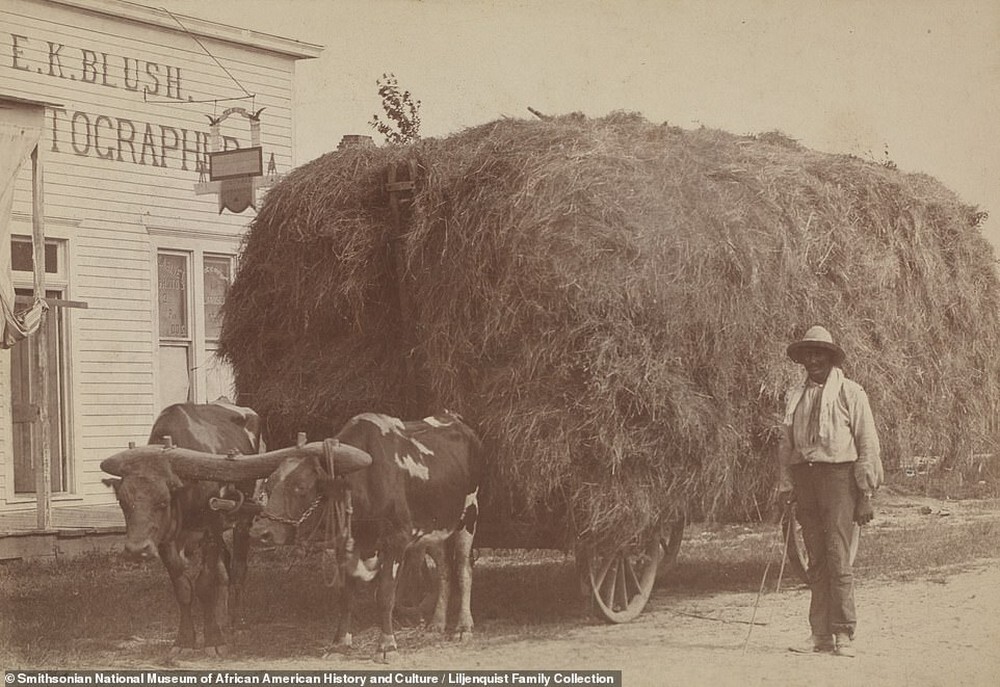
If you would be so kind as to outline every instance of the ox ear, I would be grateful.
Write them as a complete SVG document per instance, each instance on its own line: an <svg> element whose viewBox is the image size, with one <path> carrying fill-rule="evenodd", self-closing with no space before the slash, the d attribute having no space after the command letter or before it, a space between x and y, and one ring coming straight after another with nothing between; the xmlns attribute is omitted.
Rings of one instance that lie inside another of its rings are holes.
<svg viewBox="0 0 1000 687"><path fill-rule="evenodd" d="M171 472L167 480L167 486L171 492L181 489L185 486L184 482L176 475Z"/></svg>
<svg viewBox="0 0 1000 687"><path fill-rule="evenodd" d="M105 486L113 488L117 496L122 481L120 478L103 478L101 481Z"/></svg>

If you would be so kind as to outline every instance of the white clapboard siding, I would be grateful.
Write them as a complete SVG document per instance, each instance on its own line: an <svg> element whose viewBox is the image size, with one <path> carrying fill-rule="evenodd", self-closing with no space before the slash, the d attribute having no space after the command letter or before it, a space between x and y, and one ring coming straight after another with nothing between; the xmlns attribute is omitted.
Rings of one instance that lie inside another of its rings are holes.
<svg viewBox="0 0 1000 687"><path fill-rule="evenodd" d="M210 120L235 106L253 112L262 110L260 133L265 169L272 158L280 175L294 166L292 108L295 60L318 56L317 46L186 17L178 17L199 39L185 32L166 11L119 0L1 0L0 5L0 99L46 104L40 147L45 167L45 212L47 235L66 243L68 262L65 299L87 302L87 309L65 310L70 411L68 422L74 493L87 502L103 502L113 498L101 481L100 460L134 442L145 443L157 411L157 247L195 253L235 254L253 212L220 214L216 195L196 196L193 187L203 179L210 142ZM0 510L12 497L10 378L9 353L0 352ZM30 165L16 178L14 202L14 234L30 235L32 205ZM231 116L219 127L229 146L250 147L250 124L245 117Z"/></svg>
<svg viewBox="0 0 1000 687"><path fill-rule="evenodd" d="M0 390L4 390L0 395L0 462L0 494L5 495L14 488L10 486L13 472L9 457L13 455L12 440L13 427L12 422L11 395L9 390L11 385L10 372L10 352L6 350L0 350Z"/></svg>

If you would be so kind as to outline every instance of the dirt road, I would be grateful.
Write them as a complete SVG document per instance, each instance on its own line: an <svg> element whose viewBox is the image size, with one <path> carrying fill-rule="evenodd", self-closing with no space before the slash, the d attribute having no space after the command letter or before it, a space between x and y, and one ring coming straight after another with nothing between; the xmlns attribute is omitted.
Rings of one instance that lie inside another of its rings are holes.
<svg viewBox="0 0 1000 687"><path fill-rule="evenodd" d="M905 582L860 579L856 590L859 613L858 657L853 659L826 655L798 655L786 648L807 638L808 591L789 577L782 591L762 595L751 635L747 641L756 593L695 594L657 589L645 612L635 621L619 626L586 621L547 637L520 638L507 632L491 635L491 623L481 623L473 640L461 645L442 641L426 643L402 638L400 655L393 667L405 669L510 670L621 669L626 687L681 685L835 685L839 687L866 685L918 687L967 685L1000 686L1000 560L994 559L913 576ZM879 526L905 532L921 518L949 515L939 521L955 522L960 518L996 518L997 512L908 498L886 499L881 507ZM287 661L233 661L232 668L381 670L363 651L349 657Z"/></svg>
<svg viewBox="0 0 1000 687"><path fill-rule="evenodd" d="M401 657L400 668L528 669L621 669L627 687L677 685L891 685L909 686L1000 685L1000 561L989 561L968 572L899 584L859 585L857 599L861 620L857 642L859 657L851 659L826 655L804 656L787 652L787 646L809 636L805 618L809 592L803 589L766 595L761 600L755 624L745 654L744 650L755 594L718 594L703 598L677 598L665 593L655 598L651 608L633 623L617 626L585 626L546 640L491 642L488 637L478 637L470 647L444 646Z"/></svg>
<svg viewBox="0 0 1000 687"><path fill-rule="evenodd" d="M608 626L588 616L574 593L572 561L559 553L552 560L535 551L529 556L492 556L478 562L476 590L481 601L475 637L459 645L410 625L398 629L400 652L392 668L421 670L622 670L625 687L799 685L940 687L1000 685L1000 558L996 558L1000 502L950 502L880 495L875 529L862 551L869 559L858 576L857 599L859 617L858 658L791 654L786 648L807 638L808 591L789 573L783 579L782 592L773 591L778 571L773 567L748 640L757 589L742 583L726 588L724 574L701 586L680 572L712 569L690 563L708 557L725 570L724 553L746 561L746 550L760 551L760 559L780 562L780 539L774 526L689 526L676 585L657 588L645 611L634 622ZM25 664L67 668L107 668L327 670L385 670L371 659L379 631L370 624L355 636L355 650L348 656L321 657L331 630L319 588L310 593L312 578L293 572L281 579L272 563L269 575L258 570L249 596L255 600L254 617L235 642L233 655L225 659L167 657L174 629L166 590L151 570L147 586L158 592L163 613L140 628L141 635L122 642L115 627L99 627L73 642L37 649ZM967 553L971 531L988 559L955 566L950 544L959 540ZM870 558L891 550L892 564L872 565ZM890 571L892 579L872 575L871 570ZM285 586L269 595L262 586ZM287 589L294 580L305 588ZM893 547L876 545L890 539ZM34 622L22 613L22 623Z"/></svg>

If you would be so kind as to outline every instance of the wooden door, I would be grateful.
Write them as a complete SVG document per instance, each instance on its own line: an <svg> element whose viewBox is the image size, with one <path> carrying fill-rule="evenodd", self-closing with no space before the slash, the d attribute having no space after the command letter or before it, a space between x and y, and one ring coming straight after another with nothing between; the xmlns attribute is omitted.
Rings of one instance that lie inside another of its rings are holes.
<svg viewBox="0 0 1000 687"><path fill-rule="evenodd" d="M16 494L30 494L36 491L35 463L40 459L39 433L37 422L39 415L36 403L34 371L39 354L38 337L31 336L11 348L11 380L13 431L14 486ZM64 346L61 309L52 307L45 317L49 346L47 357L50 374L49 407L51 474L52 493L65 492L68 484L66 458L63 356ZM61 298L61 291L46 291L47 298ZM31 296L31 290L17 289L16 294Z"/></svg>

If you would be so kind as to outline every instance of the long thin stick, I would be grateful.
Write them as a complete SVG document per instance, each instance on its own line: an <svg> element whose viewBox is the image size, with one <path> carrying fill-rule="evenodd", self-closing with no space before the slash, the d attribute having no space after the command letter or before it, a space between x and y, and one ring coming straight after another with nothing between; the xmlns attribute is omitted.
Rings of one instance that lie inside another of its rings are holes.
<svg viewBox="0 0 1000 687"><path fill-rule="evenodd" d="M787 509L788 522L785 534L781 561L781 565L779 570L779 574L776 586L776 593L779 593L781 589L781 584L787 559L787 553L791 534L794 528L794 523L791 517L791 508ZM783 515L782 521L784 521L785 516Z"/></svg>
<svg viewBox="0 0 1000 687"><path fill-rule="evenodd" d="M772 561L769 558L765 568L757 595L755 600L747 634L743 646L743 654L746 654L754 625L760 600L766 583L766 578ZM779 580L778 584L780 589L780 582L784 567L785 559L787 555L787 550L789 537L791 530L791 522L788 527L783 538L784 542L781 557L781 568L779 574ZM779 528L784 521L784 514L779 524Z"/></svg>
<svg viewBox="0 0 1000 687"><path fill-rule="evenodd" d="M686 617L718 622L725 624L753 624L766 627L767 623L763 622L757 622L742 620L734 620L717 617L713 617L700 614L674 610L670 611L675 614Z"/></svg>

